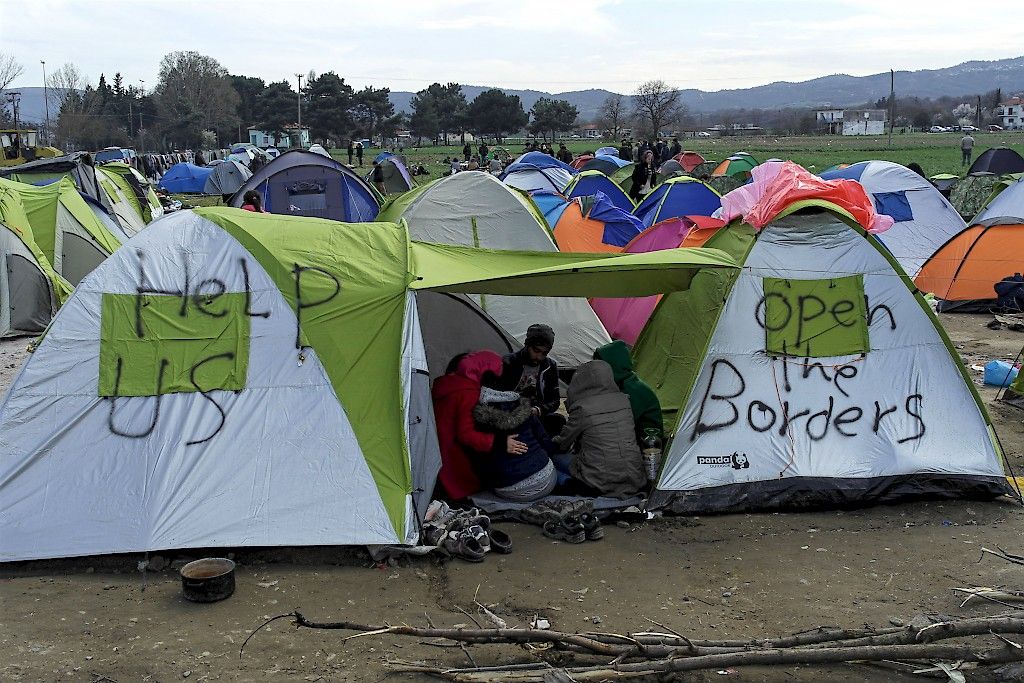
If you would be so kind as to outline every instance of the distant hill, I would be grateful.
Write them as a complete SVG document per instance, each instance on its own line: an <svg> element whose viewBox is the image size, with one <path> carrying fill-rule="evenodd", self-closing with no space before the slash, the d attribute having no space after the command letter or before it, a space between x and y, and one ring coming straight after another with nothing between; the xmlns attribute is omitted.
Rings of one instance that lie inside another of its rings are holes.
<svg viewBox="0 0 1024 683"><path fill-rule="evenodd" d="M692 89L681 90L682 99L693 112L710 112L735 108L758 109L776 109L787 107L850 106L886 97L889 91L889 72L858 77L842 74L831 75L800 82L781 81L751 88L711 91ZM994 61L972 61L941 69L896 72L896 96L938 97L980 94L1000 87L1007 95L1024 90L1024 56ZM567 100L578 108L582 121L594 119L603 101L611 92L602 88L551 94L536 90L502 89L507 93L519 96L525 109L529 110L540 96ZM22 117L25 121L41 121L44 117L43 87L19 87ZM390 98L397 111L410 112L413 92L393 91ZM490 87L465 84L463 91L468 102Z"/></svg>

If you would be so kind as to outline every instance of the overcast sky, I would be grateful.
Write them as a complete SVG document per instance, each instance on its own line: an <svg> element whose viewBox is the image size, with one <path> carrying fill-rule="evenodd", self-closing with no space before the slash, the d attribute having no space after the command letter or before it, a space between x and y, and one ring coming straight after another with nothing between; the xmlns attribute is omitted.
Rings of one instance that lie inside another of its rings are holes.
<svg viewBox="0 0 1024 683"><path fill-rule="evenodd" d="M122 72L126 83L154 87L161 57L175 50L194 50L214 57L232 73L295 82L294 73L335 71L356 87L367 85L414 91L435 81L559 92L599 87L628 94L642 81L658 77L676 86L716 90L746 87L781 80L798 81L834 73L865 75L890 69L941 68L969 60L1010 58L1024 53L1024 7L1020 3L992 4L915 0L545 0L255 0L239 1L209 0L0 0L0 22L4 38L0 51L13 53L26 69L14 86L42 85L41 59L51 69L72 60L93 84L101 73Z"/></svg>

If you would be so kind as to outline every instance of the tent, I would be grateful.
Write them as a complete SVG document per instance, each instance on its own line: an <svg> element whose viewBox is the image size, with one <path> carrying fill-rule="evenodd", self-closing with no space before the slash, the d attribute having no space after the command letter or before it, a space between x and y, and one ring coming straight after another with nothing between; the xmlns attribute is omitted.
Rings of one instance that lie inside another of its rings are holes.
<svg viewBox="0 0 1024 683"><path fill-rule="evenodd" d="M711 173L712 176L736 176L749 177L750 172L758 163L754 157L747 153L743 152L737 152L720 163Z"/></svg>
<svg viewBox="0 0 1024 683"><path fill-rule="evenodd" d="M568 198L572 198L593 195L599 192L603 194L616 206L625 211L630 212L635 208L635 204L618 185L602 172L594 170L583 171L573 178L565 190L565 194Z"/></svg>
<svg viewBox="0 0 1024 683"><path fill-rule="evenodd" d="M860 505L923 497L990 498L1010 491L988 415L957 355L929 307L885 248L838 206L812 199L790 204L758 232L740 219L715 232L704 247L726 250L741 264L740 272L698 274L688 292L665 295L634 348L638 373L657 391L673 437L650 504L683 513Z"/></svg>
<svg viewBox="0 0 1024 683"><path fill-rule="evenodd" d="M968 170L968 174L983 172L993 173L998 175L1024 172L1024 158L1015 150L1004 147L988 148L977 157Z"/></svg>
<svg viewBox="0 0 1024 683"><path fill-rule="evenodd" d="M643 230L643 225L632 214L617 207L601 192L595 194L573 199L561 214L553 230L554 238L559 250L565 252L598 253L621 253L624 247Z"/></svg>
<svg viewBox="0 0 1024 683"><path fill-rule="evenodd" d="M389 201L382 210L379 220L392 221L406 220L412 240L507 250L558 251L543 217L527 195L507 186L488 173L465 172L440 178ZM527 299L488 295L479 300L479 305L513 337L523 343L528 325L539 322L548 324L555 330L556 338L552 355L561 366L574 367L592 358L593 350L610 339L586 300L571 298L538 297Z"/></svg>
<svg viewBox="0 0 1024 683"><path fill-rule="evenodd" d="M373 221L380 210L376 192L344 164L318 154L303 150L291 150L282 154L257 171L231 198L230 205L238 208L242 205L245 192L255 190L261 195L266 212L285 215L312 216L350 222Z"/></svg>
<svg viewBox="0 0 1024 683"><path fill-rule="evenodd" d="M619 150L617 147L609 146L602 146L595 151L595 156L609 156L619 158Z"/></svg>
<svg viewBox="0 0 1024 683"><path fill-rule="evenodd" d="M308 151L314 153L319 154L328 158L332 158L329 152L321 145L317 143L313 143L308 149Z"/></svg>
<svg viewBox="0 0 1024 683"><path fill-rule="evenodd" d="M101 203L109 213L110 208L104 201L105 197L100 187L96 169L89 154L84 152L76 152L65 156L43 159L15 166L0 167L0 176L13 180L29 184L42 184L67 176L71 178L82 193Z"/></svg>
<svg viewBox="0 0 1024 683"><path fill-rule="evenodd" d="M1000 176L986 172L965 175L951 190L949 200L963 218L969 220L978 215L990 198L995 187L1001 180Z"/></svg>
<svg viewBox="0 0 1024 683"><path fill-rule="evenodd" d="M649 227L658 222L671 218L694 215L711 216L721 205L721 196L706 184L692 178L683 176L664 181L651 191L634 210L634 214L641 220L645 227Z"/></svg>
<svg viewBox="0 0 1024 683"><path fill-rule="evenodd" d="M232 195L253 175L248 167L235 160L229 159L215 166L208 175L202 190L203 194L218 195Z"/></svg>
<svg viewBox="0 0 1024 683"><path fill-rule="evenodd" d="M924 265L914 282L921 291L933 293L939 300L938 311L958 310L962 312L987 311L995 305L995 285L1001 280L1024 272L1024 218L1001 216L978 221L940 247Z"/></svg>
<svg viewBox="0 0 1024 683"><path fill-rule="evenodd" d="M974 222L987 221L996 218L1015 218L1024 219L1024 186L1019 177L1015 180L1009 177L995 182L991 198L977 216Z"/></svg>
<svg viewBox="0 0 1024 683"><path fill-rule="evenodd" d="M579 170L589 161L594 158L594 154L583 154L575 157L570 164L574 169Z"/></svg>
<svg viewBox="0 0 1024 683"><path fill-rule="evenodd" d="M620 186L627 196L629 196L632 188L632 174L636 164L630 161L629 163L608 175L616 184Z"/></svg>
<svg viewBox="0 0 1024 683"><path fill-rule="evenodd" d="M121 162L106 162L99 167L99 172L112 180L122 190L145 224L152 222L163 215L163 206L154 192L148 179L128 164Z"/></svg>
<svg viewBox="0 0 1024 683"><path fill-rule="evenodd" d="M452 328L419 315L419 292L543 294L635 294L686 288L698 266L736 267L727 256L708 250L665 252L663 257L509 253L413 242L399 225L379 223L350 224L216 207L174 213L133 239L132 248L119 250L84 281L53 322L0 405L0 562L179 548L417 543L418 523L430 499L439 462L429 391L428 335L451 336Z"/></svg>
<svg viewBox="0 0 1024 683"><path fill-rule="evenodd" d="M581 166L580 171L589 171L594 170L599 171L609 176L621 168L631 164L632 162L622 159L617 156L601 155L597 155Z"/></svg>
<svg viewBox="0 0 1024 683"><path fill-rule="evenodd" d="M847 179L859 181L873 201L877 212L892 217L896 223L891 227L877 238L887 247L911 279L918 274L927 258L953 237L968 227L953 207L930 182L905 166L887 161L866 161L850 165L843 169L820 174L823 179Z"/></svg>
<svg viewBox="0 0 1024 683"><path fill-rule="evenodd" d="M537 190L546 190L558 192L562 192L577 172L573 167L558 160L551 156L544 153L535 151L526 153L507 167L501 176L501 180L510 186L527 192Z"/></svg>
<svg viewBox="0 0 1024 683"><path fill-rule="evenodd" d="M169 192L179 194L202 194L207 181L213 172L212 168L198 166L187 162L181 162L175 164L168 169L158 181L158 186Z"/></svg>
<svg viewBox="0 0 1024 683"><path fill-rule="evenodd" d="M0 187L16 195L22 205L33 239L50 266L71 285L75 286L121 245L120 234L101 218L102 212L96 214L78 191L73 181L66 177L57 182L42 186L32 186L12 181L0 179Z"/></svg>
<svg viewBox="0 0 1024 683"><path fill-rule="evenodd" d="M684 176L688 176L689 174L680 163L674 159L670 159L661 164L661 165L658 169L658 177L663 181L667 179Z"/></svg>
<svg viewBox="0 0 1024 683"><path fill-rule="evenodd" d="M929 180L943 196L949 199L953 189L960 179L959 175L945 173L941 173L930 176Z"/></svg>
<svg viewBox="0 0 1024 683"><path fill-rule="evenodd" d="M382 153L375 159L375 163L380 163L384 176L384 194L389 195L402 193L414 188L415 184L405 165L398 156L388 153ZM364 178L368 184L373 184L372 177L373 170L371 169Z"/></svg>
<svg viewBox="0 0 1024 683"><path fill-rule="evenodd" d="M677 161L687 173L691 173L694 169L698 168L701 164L706 163L705 158L699 153L692 151L683 151L673 157L673 160Z"/></svg>
<svg viewBox="0 0 1024 683"><path fill-rule="evenodd" d="M543 216L545 222L550 230L553 230L558 220L562 213L569 204L570 200L558 193L546 191L536 191L530 193L530 197Z"/></svg>
<svg viewBox="0 0 1024 683"><path fill-rule="evenodd" d="M34 240L31 225L19 193L11 189L12 182L4 182L0 187L0 279L3 285L0 289L0 338L40 334L44 330L62 303L71 292L71 286L55 272Z"/></svg>

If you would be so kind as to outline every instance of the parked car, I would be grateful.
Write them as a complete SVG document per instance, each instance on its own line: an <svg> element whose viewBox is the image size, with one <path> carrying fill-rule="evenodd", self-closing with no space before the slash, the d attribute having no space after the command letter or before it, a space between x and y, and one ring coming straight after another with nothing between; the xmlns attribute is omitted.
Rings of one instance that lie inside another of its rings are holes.
<svg viewBox="0 0 1024 683"><path fill-rule="evenodd" d="M96 163L104 163L114 161L129 163L136 155L135 150L112 146L114 147L107 147L99 151L94 154L94 159Z"/></svg>
<svg viewBox="0 0 1024 683"><path fill-rule="evenodd" d="M979 130L977 127L970 125L965 125L967 126L962 126L961 125L960 130L964 132L975 132Z"/></svg>
<svg viewBox="0 0 1024 683"><path fill-rule="evenodd" d="M705 138L710 138L712 134L706 131L701 131L696 134L696 137Z"/></svg>
<svg viewBox="0 0 1024 683"><path fill-rule="evenodd" d="M941 133L946 132L946 130L943 126L934 125L929 128L928 132L931 133Z"/></svg>
<svg viewBox="0 0 1024 683"><path fill-rule="evenodd" d="M995 124L991 124L987 127L989 131L994 132L1003 131L1004 129L1003 127Z"/></svg>

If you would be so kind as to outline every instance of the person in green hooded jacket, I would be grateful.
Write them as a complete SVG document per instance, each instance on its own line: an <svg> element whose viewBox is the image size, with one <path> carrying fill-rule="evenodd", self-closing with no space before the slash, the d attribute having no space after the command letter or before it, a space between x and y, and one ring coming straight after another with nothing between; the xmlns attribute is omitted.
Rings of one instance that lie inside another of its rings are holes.
<svg viewBox="0 0 1024 683"><path fill-rule="evenodd" d="M655 429L660 440L664 441L662 413L660 403L653 389L636 374L629 348L624 341L616 340L595 350L594 359L605 361L612 367L615 382L622 392L628 396L633 414L638 444L642 441L646 429Z"/></svg>

